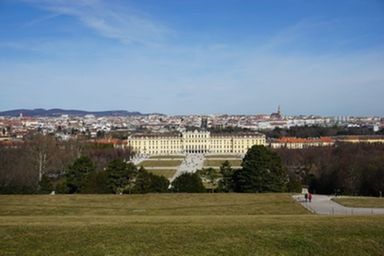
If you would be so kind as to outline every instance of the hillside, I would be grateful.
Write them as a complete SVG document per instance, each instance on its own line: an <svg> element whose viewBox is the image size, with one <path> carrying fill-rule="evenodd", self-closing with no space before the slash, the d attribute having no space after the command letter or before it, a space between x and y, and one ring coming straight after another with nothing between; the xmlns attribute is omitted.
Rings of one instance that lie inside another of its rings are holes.
<svg viewBox="0 0 384 256"><path fill-rule="evenodd" d="M98 117L103 116L136 116L149 115L147 114L143 114L139 112L131 112L124 110L99 111L95 111L73 110L69 110L56 108L52 109L45 109L39 108L37 109L17 109L4 111L0 112L0 116L9 116L18 117L22 112L23 116L35 117L57 117L62 115L77 116L94 115Z"/></svg>
<svg viewBox="0 0 384 256"><path fill-rule="evenodd" d="M146 195L34 195L22 196L18 195L0 196L0 255L164 255L168 256L193 255L341 255L384 255L384 216L349 216L341 217L311 215L293 200L289 194L148 194Z"/></svg>

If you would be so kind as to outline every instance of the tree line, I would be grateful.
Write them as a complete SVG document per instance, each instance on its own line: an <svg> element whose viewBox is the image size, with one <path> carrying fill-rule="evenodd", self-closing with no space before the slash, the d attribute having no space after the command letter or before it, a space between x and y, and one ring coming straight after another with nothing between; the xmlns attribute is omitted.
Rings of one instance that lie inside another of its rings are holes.
<svg viewBox="0 0 384 256"><path fill-rule="evenodd" d="M23 143L16 145L12 145L5 147L0 147L0 193L36 193L39 189L39 184L45 176L45 178L55 179L63 176L71 163L81 156L89 157L94 164L97 171L103 170L110 161L117 158L128 159L134 154L130 149L115 148L111 145L107 145L91 143L84 139L79 139L67 141L63 141L59 140L53 136L44 136L40 134L34 134L26 137Z"/></svg>
<svg viewBox="0 0 384 256"><path fill-rule="evenodd" d="M155 175L148 172L143 168L138 169L135 165L120 158L115 159L110 161L104 170L97 170L95 163L89 157L81 156L70 165L63 176L57 179L53 179L45 176L40 185L39 191L42 193L48 193L52 191L59 193L67 193L72 194L76 193L95 194L104 194L113 193L117 194L146 193L159 193L168 191L169 181L164 177Z"/></svg>
<svg viewBox="0 0 384 256"><path fill-rule="evenodd" d="M199 170L195 173L185 173L177 177L170 184L169 180L162 176L158 176L150 173L142 167L138 168L135 165L120 158L115 159L110 161L105 169L101 170L97 170L95 163L87 156L82 156L78 158L66 169L65 174L57 179L44 175L39 185L39 193L48 193L52 191L59 193L85 193L89 194L98 193L132 194L133 193L158 193L173 192L196 193L211 191L212 192L245 192L249 193L258 192L280 192L289 191L289 178L283 167L279 156L274 152L263 146L254 146L248 152L244 159L241 170L232 169L228 161L224 162L218 171L212 168Z"/></svg>
<svg viewBox="0 0 384 256"><path fill-rule="evenodd" d="M315 147L303 149L275 149L276 153L281 157L283 165L286 166L289 175L310 189L313 193L330 194L360 195L367 196L379 196L384 190L384 144L371 144L359 143L355 144L345 143L339 143L332 147Z"/></svg>
<svg viewBox="0 0 384 256"><path fill-rule="evenodd" d="M80 140L63 142L57 140L51 136L34 135L27 138L24 143L15 147L0 147L0 193L6 194L15 193L49 193L54 190L58 193L141 193L182 192L245 192L249 193L272 192L300 192L303 186L308 187L311 192L326 194L341 193L351 195L365 195L376 196L384 191L384 144L347 144L339 143L331 147L315 147L303 149L272 149L261 146L254 146L249 149L242 162L240 169L233 169L227 161L222 164L219 169L207 168L199 170L195 173L188 173L181 175L170 183L165 177L154 175L143 168L139 168L128 161L134 155L130 149L115 148L110 145L100 145Z"/></svg>

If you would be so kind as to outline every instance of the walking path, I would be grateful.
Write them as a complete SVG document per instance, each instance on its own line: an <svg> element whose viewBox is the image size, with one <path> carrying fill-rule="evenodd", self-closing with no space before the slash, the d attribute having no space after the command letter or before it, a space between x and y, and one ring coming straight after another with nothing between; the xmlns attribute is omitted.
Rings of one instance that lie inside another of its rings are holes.
<svg viewBox="0 0 384 256"><path fill-rule="evenodd" d="M170 181L172 182L175 178L184 173L193 173L197 171L198 169L202 169L203 168L204 156L203 154L187 154L186 156L179 167L178 167L176 172L174 176L172 177Z"/></svg>
<svg viewBox="0 0 384 256"><path fill-rule="evenodd" d="M317 214L324 215L379 215L384 214L384 208L368 208L346 207L341 205L337 203L332 200L333 196L321 195L313 195L312 202L306 202L304 196L305 195L294 195L293 198L299 202L306 208L310 211Z"/></svg>

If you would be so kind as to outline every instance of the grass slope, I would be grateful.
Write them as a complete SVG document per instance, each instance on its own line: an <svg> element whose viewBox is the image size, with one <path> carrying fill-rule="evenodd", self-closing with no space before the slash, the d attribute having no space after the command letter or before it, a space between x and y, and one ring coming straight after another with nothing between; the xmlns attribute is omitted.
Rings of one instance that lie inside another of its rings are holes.
<svg viewBox="0 0 384 256"><path fill-rule="evenodd" d="M338 203L347 207L353 207L372 208L384 208L384 198L366 197L340 197L342 198L337 198L331 199Z"/></svg>
<svg viewBox="0 0 384 256"><path fill-rule="evenodd" d="M182 162L182 160L146 160L142 162L138 165L145 167L175 167L179 166Z"/></svg>
<svg viewBox="0 0 384 256"><path fill-rule="evenodd" d="M225 159L221 160L204 160L204 166L220 166L227 160ZM241 166L242 160L228 160L228 162L229 162L231 166Z"/></svg>
<svg viewBox="0 0 384 256"><path fill-rule="evenodd" d="M309 214L292 200L288 194L170 194L160 195L151 194L127 196L98 195L52 196L0 196L0 255L179 255L364 255L384 255L384 216L357 217L343 217L318 216Z"/></svg>

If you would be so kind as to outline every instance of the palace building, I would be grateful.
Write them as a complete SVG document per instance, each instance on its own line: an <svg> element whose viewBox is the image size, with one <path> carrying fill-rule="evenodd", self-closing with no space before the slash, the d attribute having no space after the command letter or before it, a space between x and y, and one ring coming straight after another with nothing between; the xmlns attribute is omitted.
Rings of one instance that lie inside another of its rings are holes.
<svg viewBox="0 0 384 256"><path fill-rule="evenodd" d="M254 145L266 145L266 138L263 134L252 132L228 133L211 133L208 131L201 131L195 130L178 133L156 134L135 134L127 138L127 143L137 154L162 155L171 155L192 153L215 154L245 154L250 147Z"/></svg>

